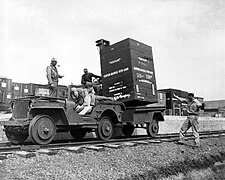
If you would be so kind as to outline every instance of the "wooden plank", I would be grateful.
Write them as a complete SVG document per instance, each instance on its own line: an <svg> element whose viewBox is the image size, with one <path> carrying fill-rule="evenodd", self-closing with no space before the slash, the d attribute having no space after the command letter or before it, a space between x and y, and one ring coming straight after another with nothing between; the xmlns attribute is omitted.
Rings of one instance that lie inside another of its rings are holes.
<svg viewBox="0 0 225 180"><path fill-rule="evenodd" d="M87 149L98 151L104 151L104 147L94 146L86 146Z"/></svg>
<svg viewBox="0 0 225 180"><path fill-rule="evenodd" d="M84 148L81 146L77 146L73 147L67 147L63 149L69 151L76 153L83 153L84 152Z"/></svg>
<svg viewBox="0 0 225 180"><path fill-rule="evenodd" d="M40 145L24 145L26 146L22 146L20 149L23 151L32 151L39 150L40 149Z"/></svg>
<svg viewBox="0 0 225 180"><path fill-rule="evenodd" d="M118 149L119 147L120 149L121 145L115 144L104 144L103 146L105 147Z"/></svg>
<svg viewBox="0 0 225 180"><path fill-rule="evenodd" d="M49 155L53 155L57 154L57 151L53 150L43 149L41 149L37 151L38 153L43 154Z"/></svg>
<svg viewBox="0 0 225 180"><path fill-rule="evenodd" d="M121 145L124 146L133 146L138 145L136 143L132 142L122 142Z"/></svg>
<svg viewBox="0 0 225 180"><path fill-rule="evenodd" d="M162 143L162 141L160 140L148 140L149 143Z"/></svg>
<svg viewBox="0 0 225 180"><path fill-rule="evenodd" d="M146 145L150 143L147 141L137 141L134 143Z"/></svg>
<svg viewBox="0 0 225 180"><path fill-rule="evenodd" d="M21 151L16 151L18 152L14 152L14 154L24 158L28 158L36 156L36 154L31 152Z"/></svg>

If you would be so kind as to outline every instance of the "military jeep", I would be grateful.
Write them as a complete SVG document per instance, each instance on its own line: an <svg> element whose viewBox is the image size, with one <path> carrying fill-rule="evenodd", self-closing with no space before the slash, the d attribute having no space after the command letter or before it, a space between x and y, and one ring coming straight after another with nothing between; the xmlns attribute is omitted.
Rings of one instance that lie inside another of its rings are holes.
<svg viewBox="0 0 225 180"><path fill-rule="evenodd" d="M12 116L9 121L5 121L4 124L5 133L10 142L14 144L23 144L28 137L36 144L47 144L51 142L54 138L57 132L70 132L73 138L77 139L81 139L85 136L87 132L95 132L97 137L102 140L107 140L111 138L113 134L114 128L116 125L121 123L122 119L122 114L125 109L125 105L121 102L108 101L98 101L89 114L80 115L75 111L74 107L75 103L62 98L58 98L41 96L31 96L15 99L11 102Z"/></svg>

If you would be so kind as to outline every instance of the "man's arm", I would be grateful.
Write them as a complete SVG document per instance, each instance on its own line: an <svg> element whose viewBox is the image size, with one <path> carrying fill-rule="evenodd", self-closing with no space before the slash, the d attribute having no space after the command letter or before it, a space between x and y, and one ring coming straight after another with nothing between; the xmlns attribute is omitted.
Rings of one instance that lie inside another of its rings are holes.
<svg viewBox="0 0 225 180"><path fill-rule="evenodd" d="M96 78L100 78L101 79L103 77L93 74L92 72L92 77Z"/></svg>
<svg viewBox="0 0 225 180"><path fill-rule="evenodd" d="M182 97L176 96L174 93L173 96L180 101L183 102L187 103L187 100L184 98L180 98Z"/></svg>

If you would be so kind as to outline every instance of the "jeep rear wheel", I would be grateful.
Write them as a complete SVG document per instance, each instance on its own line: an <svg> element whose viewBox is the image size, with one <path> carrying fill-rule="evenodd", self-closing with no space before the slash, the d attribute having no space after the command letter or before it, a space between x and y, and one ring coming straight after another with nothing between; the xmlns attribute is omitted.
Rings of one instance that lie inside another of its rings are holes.
<svg viewBox="0 0 225 180"><path fill-rule="evenodd" d="M51 142L54 138L56 133L56 128L54 120L49 116L47 115L36 115L31 121L29 127L29 134L33 143L38 144L47 144Z"/></svg>
<svg viewBox="0 0 225 180"><path fill-rule="evenodd" d="M148 135L152 137L154 137L158 134L159 128L159 126L158 121L157 121L153 119L151 123L147 123L146 130Z"/></svg>
<svg viewBox="0 0 225 180"><path fill-rule="evenodd" d="M96 137L97 135L98 139L105 140L105 141L110 139L112 137L113 133L113 124L110 118L106 116L103 116L100 121L97 127L96 132Z"/></svg>

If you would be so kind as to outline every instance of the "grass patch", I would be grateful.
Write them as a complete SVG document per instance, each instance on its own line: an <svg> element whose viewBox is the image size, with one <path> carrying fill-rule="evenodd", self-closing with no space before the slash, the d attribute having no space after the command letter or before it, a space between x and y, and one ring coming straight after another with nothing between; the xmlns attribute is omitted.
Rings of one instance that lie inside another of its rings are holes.
<svg viewBox="0 0 225 180"><path fill-rule="evenodd" d="M186 156L185 157L183 161L174 161L165 166L159 167L155 167L154 170L148 171L144 173L140 174L133 174L130 176L125 177L123 180L133 179L134 180L156 180L162 178L166 178L172 176L177 175L181 173L185 175L186 176L188 172L192 171L193 170L200 170L205 169L211 167L216 163L214 162L223 162L225 159L225 152L220 151L218 154L206 154L199 156L195 158ZM214 170L214 168L211 169Z"/></svg>

